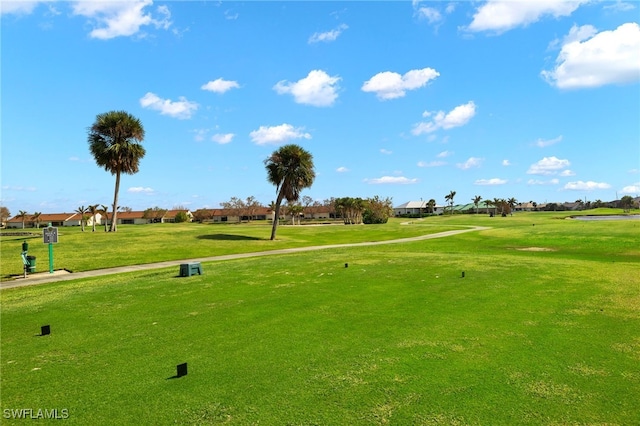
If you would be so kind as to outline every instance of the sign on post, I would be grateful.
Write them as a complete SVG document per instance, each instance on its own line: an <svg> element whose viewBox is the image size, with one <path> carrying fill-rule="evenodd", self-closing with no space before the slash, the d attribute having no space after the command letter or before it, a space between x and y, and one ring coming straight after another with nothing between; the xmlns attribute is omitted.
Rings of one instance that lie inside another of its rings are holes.
<svg viewBox="0 0 640 426"><path fill-rule="evenodd" d="M58 243L58 228L56 227L46 227L48 228L43 228L43 241L45 244L52 243Z"/></svg>

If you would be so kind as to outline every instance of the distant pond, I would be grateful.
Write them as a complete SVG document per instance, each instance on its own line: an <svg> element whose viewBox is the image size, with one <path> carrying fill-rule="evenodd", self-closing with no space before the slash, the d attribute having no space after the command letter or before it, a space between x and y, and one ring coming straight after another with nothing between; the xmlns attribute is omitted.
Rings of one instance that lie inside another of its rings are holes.
<svg viewBox="0 0 640 426"><path fill-rule="evenodd" d="M588 216L572 216L571 219L582 220L636 220L640 220L640 215L608 215Z"/></svg>

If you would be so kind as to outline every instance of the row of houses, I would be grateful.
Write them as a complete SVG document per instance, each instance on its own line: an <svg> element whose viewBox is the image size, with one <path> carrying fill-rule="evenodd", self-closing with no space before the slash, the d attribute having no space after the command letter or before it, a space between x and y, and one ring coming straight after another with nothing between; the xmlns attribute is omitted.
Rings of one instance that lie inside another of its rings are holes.
<svg viewBox="0 0 640 426"><path fill-rule="evenodd" d="M79 213L43 213L36 217L27 215L24 219L17 215L6 221L6 228L22 228L24 222L24 227L31 227L48 226L63 227L82 226L82 220L85 226L102 225L110 225L110 219L97 212L95 216L86 213L82 215ZM166 223L170 223L175 222L176 215L180 212L185 212L191 221L193 214L187 210L167 210L165 214L160 218L145 218L145 211L128 211L118 212L117 217L117 224L145 224L157 222Z"/></svg>

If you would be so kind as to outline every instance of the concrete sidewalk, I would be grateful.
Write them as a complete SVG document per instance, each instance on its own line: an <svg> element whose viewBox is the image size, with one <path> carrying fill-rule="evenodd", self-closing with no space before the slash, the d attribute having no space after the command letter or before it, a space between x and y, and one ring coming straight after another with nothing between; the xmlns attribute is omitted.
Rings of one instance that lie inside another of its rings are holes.
<svg viewBox="0 0 640 426"><path fill-rule="evenodd" d="M236 254L190 259L167 261L147 264L126 266L71 273L65 270L55 270L54 273L44 272L31 274L26 278L20 277L13 280L0 282L0 290L41 284L53 282L67 281L93 277L164 268L177 267L181 264L192 262L213 262L238 259L267 256L288 254L322 250L340 248L393 244L439 238L455 235L468 232L486 230L491 228L478 226L460 230L455 230L420 236L385 241L315 246Z"/></svg>

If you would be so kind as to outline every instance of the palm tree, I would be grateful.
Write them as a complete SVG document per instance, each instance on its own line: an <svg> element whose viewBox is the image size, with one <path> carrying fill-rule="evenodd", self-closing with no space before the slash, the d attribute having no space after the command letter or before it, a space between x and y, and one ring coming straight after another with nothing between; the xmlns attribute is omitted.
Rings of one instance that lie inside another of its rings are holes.
<svg viewBox="0 0 640 426"><path fill-rule="evenodd" d="M35 223L36 224L36 228L39 228L41 212L34 212L31 218Z"/></svg>
<svg viewBox="0 0 640 426"><path fill-rule="evenodd" d="M476 208L476 214L478 214L478 212L479 204L482 199L482 197L478 195L476 195L473 199L474 204Z"/></svg>
<svg viewBox="0 0 640 426"><path fill-rule="evenodd" d="M264 161L268 176L267 180L276 186L277 196L275 206L275 212L271 236L271 240L275 240L281 204L284 199L291 203L299 199L301 190L311 186L315 178L313 159L312 155L301 147L294 144L289 144L281 147L275 151Z"/></svg>
<svg viewBox="0 0 640 426"><path fill-rule="evenodd" d="M288 211L292 216L292 224L295 225L295 219L297 216L298 220L298 225L302 224L301 223L300 220L300 216L301 216L304 210L303 206L297 203L288 206Z"/></svg>
<svg viewBox="0 0 640 426"><path fill-rule="evenodd" d="M517 206L517 201L513 196L506 201L507 205L508 204L510 211L511 216L513 216L513 209L514 211L516 204Z"/></svg>
<svg viewBox="0 0 640 426"><path fill-rule="evenodd" d="M96 228L95 223L96 222L95 217L99 211L98 207L100 206L97 204L93 205L88 206L88 212L91 213L92 223L92 232L95 232Z"/></svg>
<svg viewBox="0 0 640 426"><path fill-rule="evenodd" d="M86 206L80 206L75 212L79 214L81 218L80 219L82 232L86 231L85 230L85 213L87 212L87 208L84 207Z"/></svg>
<svg viewBox="0 0 640 426"><path fill-rule="evenodd" d="M99 213L104 214L105 219L104 222L105 227L105 231L106 233L108 229L107 226L109 221L108 218L108 206L104 205L100 205Z"/></svg>
<svg viewBox="0 0 640 426"><path fill-rule="evenodd" d="M121 173L134 174L139 171L139 163L146 153L145 148L139 143L144 140L145 132L141 121L132 115L124 111L112 111L97 115L96 120L89 130L88 140L91 152L97 164L116 176L113 205L112 207L113 215L111 219L111 232L117 231L117 221L118 197Z"/></svg>
<svg viewBox="0 0 640 426"><path fill-rule="evenodd" d="M489 207L494 206L495 208L495 204L494 201L490 200L486 199L488 200L485 200L485 203L487 207Z"/></svg>
<svg viewBox="0 0 640 426"><path fill-rule="evenodd" d="M25 227L25 224L26 216L29 214L25 211L21 210L19 210L19 212L17 216L19 218L22 220L22 229L26 228Z"/></svg>
<svg viewBox="0 0 640 426"><path fill-rule="evenodd" d="M427 204L428 210L429 208L429 213L432 214L434 213L434 208L435 210L436 203L435 199L430 199Z"/></svg>
<svg viewBox="0 0 640 426"><path fill-rule="evenodd" d="M449 194L445 196L445 200L447 200L448 201L450 206L450 211L452 215L453 213L454 198L456 194L456 191L450 191L450 193Z"/></svg>

